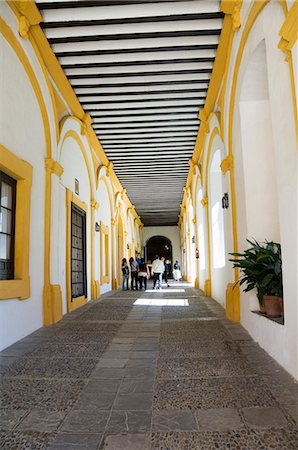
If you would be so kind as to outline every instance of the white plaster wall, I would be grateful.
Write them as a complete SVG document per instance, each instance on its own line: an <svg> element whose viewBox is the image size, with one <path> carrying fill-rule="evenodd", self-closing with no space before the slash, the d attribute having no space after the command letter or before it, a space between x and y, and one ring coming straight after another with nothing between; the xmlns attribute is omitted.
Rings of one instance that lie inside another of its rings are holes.
<svg viewBox="0 0 298 450"><path fill-rule="evenodd" d="M112 272L112 240L111 217L111 210L109 197L106 184L103 180L99 180L97 194L99 205L98 213L98 217L99 221L102 221L105 225L109 227L109 255L110 267L109 271L110 277L110 282L100 286L101 294L111 290ZM100 281L100 273L95 275ZM100 266L100 261L98 265Z"/></svg>
<svg viewBox="0 0 298 450"><path fill-rule="evenodd" d="M44 167L45 149L45 140L40 110L29 80L19 60L7 42L1 36L0 49L0 59L5 70L0 70L0 129L1 143L16 155L29 163L33 166L33 178L31 194L30 237L30 251L29 266L31 295L29 299L20 301L16 299L0 300L0 350L6 347L42 326L42 301L44 254L44 217L45 173Z"/></svg>
<svg viewBox="0 0 298 450"><path fill-rule="evenodd" d="M197 223L199 257L198 262L199 260L199 287L203 290L206 279L208 279L208 242L207 244L208 237L207 232L206 213L206 209L202 207L201 201L204 196L202 188L199 182L196 196L197 206Z"/></svg>
<svg viewBox="0 0 298 450"><path fill-rule="evenodd" d="M173 257L173 261L178 260L181 266L182 261L181 260L180 243L179 230L178 226L154 226L146 227L146 225L143 229L143 248L146 244L146 243L151 237L161 235L159 236L164 236L171 240L172 244Z"/></svg>
<svg viewBox="0 0 298 450"><path fill-rule="evenodd" d="M236 107L233 126L233 145L235 160L235 176L237 200L237 218L240 250L246 247L247 225L251 223L252 217L248 219L245 201L247 194L243 181L245 169L245 159L243 154L239 106L242 82L248 62L257 46L265 39L268 74L268 88L273 134L273 143L271 151L271 159L275 160L277 179L276 202L278 206L279 221L283 260L285 318L285 326L280 326L262 317L258 317L251 313L250 295L241 294L241 322L257 342L296 378L298 374L297 365L297 220L297 153L295 139L295 130L293 114L293 102L289 69L288 63L284 61L284 55L278 48L279 32L284 20L284 13L278 2L270 2L257 19L248 39L243 55L236 95ZM255 177L262 177L262 167L255 165ZM228 90L231 83L231 78L234 67L230 67ZM257 229L258 217L255 217L255 229ZM262 112L256 109L255 114ZM250 143L253 145L253 135Z"/></svg>
<svg viewBox="0 0 298 450"><path fill-rule="evenodd" d="M221 146L215 142L213 142L213 151L210 158L209 171L208 202L209 208L210 240L211 262L211 294L214 299L221 304L225 306L225 293L228 280L227 262L228 256L226 250L224 220L224 211L221 204L221 199L224 193L221 172L215 174L212 170L213 158L218 158L219 154L222 161L223 157L223 152ZM213 216L212 209L218 201L220 210L219 213L223 215L219 219L219 232L220 234L219 245L223 246L220 250L220 254L217 253L215 241L217 240L213 227ZM215 155L218 150L220 153ZM223 259L222 256L222 252L224 252Z"/></svg>

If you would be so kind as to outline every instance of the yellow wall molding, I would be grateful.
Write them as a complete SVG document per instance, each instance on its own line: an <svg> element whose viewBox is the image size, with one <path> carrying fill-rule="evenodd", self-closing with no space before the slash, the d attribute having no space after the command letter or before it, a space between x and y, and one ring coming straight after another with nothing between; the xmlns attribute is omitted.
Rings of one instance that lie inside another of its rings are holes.
<svg viewBox="0 0 298 450"><path fill-rule="evenodd" d="M205 279L204 288L204 293L206 297L210 297L211 295L211 281L212 280L208 279L206 281Z"/></svg>
<svg viewBox="0 0 298 450"><path fill-rule="evenodd" d="M66 289L67 307L67 311L70 312L87 303L87 297L83 296L74 298L72 298L71 282L71 204L73 203L86 212L86 217L88 212L88 208L86 204L75 196L70 190L66 188ZM88 279L87 282L88 285Z"/></svg>
<svg viewBox="0 0 298 450"><path fill-rule="evenodd" d="M27 1L23 1L7 2L13 4L21 14L19 17L19 28L18 30L21 37L25 39L29 38L28 34L30 27L34 25L38 25L42 21L42 17L35 5L33 1Z"/></svg>
<svg viewBox="0 0 298 450"><path fill-rule="evenodd" d="M45 163L45 165L46 169L60 178L62 175L64 171L64 168L56 161L51 158L46 158Z"/></svg>
<svg viewBox="0 0 298 450"><path fill-rule="evenodd" d="M290 56L290 53L297 40L298 36L298 4L296 0L288 12L288 13L279 33L281 37L278 47L286 54L286 60L288 60Z"/></svg>
<svg viewBox="0 0 298 450"><path fill-rule="evenodd" d="M280 31L281 39L279 43L279 47L286 55L285 59L289 64L293 102L294 116L295 122L296 136L296 140L298 144L298 120L297 105L296 80L294 71L292 53L292 49L295 44L297 40L298 28L298 5L297 0L293 5L289 12L286 4L288 3L284 0L280 0L280 4L286 17L285 21Z"/></svg>
<svg viewBox="0 0 298 450"><path fill-rule="evenodd" d="M50 131L49 120L46 107L41 88L38 81L36 77L33 69L26 54L21 45L9 27L4 20L0 17L0 31L11 47L16 54L28 77L31 85L34 92L40 109L44 127L44 132L46 147L46 157L51 157L51 144Z"/></svg>
<svg viewBox="0 0 298 450"><path fill-rule="evenodd" d="M237 30L241 25L241 17L240 12L242 4L242 1L238 0L222 0L221 5L221 11L227 14L231 15L233 27L233 31Z"/></svg>
<svg viewBox="0 0 298 450"><path fill-rule="evenodd" d="M195 280L194 284L195 288L199 288L199 280L198 275L195 279Z"/></svg>
<svg viewBox="0 0 298 450"><path fill-rule="evenodd" d="M42 21L42 17L40 13L35 4L34 0L22 0L18 1L13 2L18 10L25 16L31 25L37 25Z"/></svg>
<svg viewBox="0 0 298 450"><path fill-rule="evenodd" d="M228 155L227 157L223 159L220 165L221 170L223 174L225 174L229 171L231 171L234 167L234 160L233 155Z"/></svg>
<svg viewBox="0 0 298 450"><path fill-rule="evenodd" d="M37 46L35 42L30 33L30 25L37 25L42 19L33 1L28 11L28 6L30 2L18 2L8 1L8 5L16 16L19 22L19 33L24 39L28 38L32 46L41 68L46 82L51 99L53 110L55 124L56 138L58 143L59 135L58 112L57 107L57 103L55 95L55 91L51 83L43 60L42 59ZM20 4L19 9L15 4ZM24 16L22 11L27 12ZM25 3L22 7L21 3Z"/></svg>
<svg viewBox="0 0 298 450"><path fill-rule="evenodd" d="M91 283L91 294L92 300L94 300L99 299L100 295L100 285L98 281L97 280L93 280Z"/></svg>
<svg viewBox="0 0 298 450"><path fill-rule="evenodd" d="M29 38L28 37L28 33L30 28L30 24L26 17L24 16L20 16L19 19L18 31L21 37L25 39Z"/></svg>
<svg viewBox="0 0 298 450"><path fill-rule="evenodd" d="M98 210L99 206L99 203L97 201L93 200L91 200L90 203L91 208L95 210Z"/></svg>
<svg viewBox="0 0 298 450"><path fill-rule="evenodd" d="M109 233L109 227L106 225L101 221L100 224L100 273L101 285L105 284L110 282L110 256Z"/></svg>
<svg viewBox="0 0 298 450"><path fill-rule="evenodd" d="M93 182L92 173L87 154L87 151L83 143L79 134L74 130L68 130L63 137L63 139L61 147L63 150L63 144L64 146L66 140L70 138L74 139L77 143L82 153L84 159L88 174L89 181L90 193L91 197L94 197L94 189ZM64 124L65 120L63 120Z"/></svg>
<svg viewBox="0 0 298 450"><path fill-rule="evenodd" d="M200 129L202 125L204 128L204 132L208 134L209 132L209 117L205 109L200 109L198 117L200 121Z"/></svg>
<svg viewBox="0 0 298 450"><path fill-rule="evenodd" d="M95 222L95 210L96 212L99 206L98 202L94 200L90 200L91 214L91 299L93 300L99 298L99 294L98 294L96 282L95 278L94 257L94 244Z"/></svg>
<svg viewBox="0 0 298 450"><path fill-rule="evenodd" d="M29 257L30 229L30 206L32 178L32 166L28 163L18 157L0 144L0 169L8 175L17 180L16 195L15 236L15 247L14 280L0 280L0 299L8 299L12 298L25 299L30 297Z"/></svg>
<svg viewBox="0 0 298 450"><path fill-rule="evenodd" d="M113 168L113 163L111 162L109 162L107 166L107 176L110 177L112 176Z"/></svg>
<svg viewBox="0 0 298 450"><path fill-rule="evenodd" d="M84 136L88 134L88 130L92 123L92 119L90 115L86 113L84 113L82 118L81 121L81 134Z"/></svg>
<svg viewBox="0 0 298 450"><path fill-rule="evenodd" d="M56 285L50 285L51 301L52 309L52 313L53 323L55 323L61 320L63 315L62 312L62 293L61 288L59 284L54 284Z"/></svg>
<svg viewBox="0 0 298 450"><path fill-rule="evenodd" d="M235 286L233 283L228 283L226 290L226 315L227 319L228 319L235 322L240 322L240 289L238 285Z"/></svg>
<svg viewBox="0 0 298 450"><path fill-rule="evenodd" d="M201 203L203 207L206 207L208 204L208 197L204 197L203 199L202 197Z"/></svg>

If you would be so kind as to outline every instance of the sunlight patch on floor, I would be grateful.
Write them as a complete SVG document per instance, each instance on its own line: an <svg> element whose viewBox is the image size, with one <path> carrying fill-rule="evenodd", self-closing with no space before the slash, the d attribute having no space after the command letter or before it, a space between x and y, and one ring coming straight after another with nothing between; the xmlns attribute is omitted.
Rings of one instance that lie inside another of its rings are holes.
<svg viewBox="0 0 298 450"><path fill-rule="evenodd" d="M134 303L134 305L141 306L189 306L188 300L186 299L162 299L142 298L138 298Z"/></svg>
<svg viewBox="0 0 298 450"><path fill-rule="evenodd" d="M163 293L176 293L185 292L185 289L174 289L168 288L170 289L165 289L161 288L163 289L147 289L145 292Z"/></svg>

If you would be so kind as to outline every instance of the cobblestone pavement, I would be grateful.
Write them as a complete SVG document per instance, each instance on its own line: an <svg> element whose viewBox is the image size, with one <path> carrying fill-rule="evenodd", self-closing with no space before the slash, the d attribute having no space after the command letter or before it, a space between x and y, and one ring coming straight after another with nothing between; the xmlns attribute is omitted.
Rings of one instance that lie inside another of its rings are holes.
<svg viewBox="0 0 298 450"><path fill-rule="evenodd" d="M214 301L203 296L201 292L184 284L172 283L171 287L156 291L114 291L66 316L54 326L43 328L1 352L1 449L96 450L165 450L236 449L241 450L298 449L297 427L298 389L292 378L254 342L242 327L225 319L224 310Z"/></svg>

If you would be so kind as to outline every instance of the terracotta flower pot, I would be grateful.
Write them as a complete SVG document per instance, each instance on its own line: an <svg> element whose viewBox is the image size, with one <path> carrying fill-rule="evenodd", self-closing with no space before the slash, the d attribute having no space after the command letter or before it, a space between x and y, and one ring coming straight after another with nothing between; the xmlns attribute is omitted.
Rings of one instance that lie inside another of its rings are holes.
<svg viewBox="0 0 298 450"><path fill-rule="evenodd" d="M266 313L268 317L275 318L280 317L282 312L281 309L281 297L275 296L266 296L268 295L264 296L264 304Z"/></svg>

